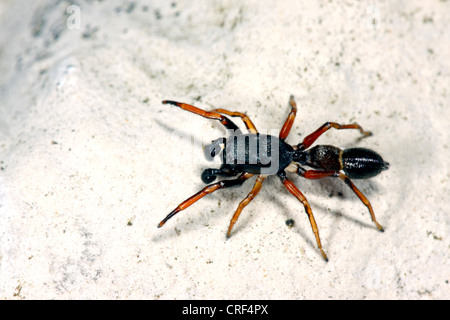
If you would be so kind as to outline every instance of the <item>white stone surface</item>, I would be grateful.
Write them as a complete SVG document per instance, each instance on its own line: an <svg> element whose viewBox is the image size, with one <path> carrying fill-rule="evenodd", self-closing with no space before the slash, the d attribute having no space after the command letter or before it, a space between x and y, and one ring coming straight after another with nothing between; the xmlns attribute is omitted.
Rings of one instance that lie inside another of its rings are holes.
<svg viewBox="0 0 450 320"><path fill-rule="evenodd" d="M446 1L231 1L19 1L1 1L0 5L0 296L5 299L134 299L450 299L449 216L450 28L450 3ZM251 188L252 181L240 188L217 191L176 216L160 229L155 228L159 221L183 200L203 187L199 173L212 164L203 159L201 144L226 134L221 125L159 102L165 98L186 102L207 109L221 107L248 113L259 130L280 129L288 113L288 95L295 94L300 110L288 140L293 145L326 121L356 122L374 134L360 141L358 132L329 131L318 141L343 147L360 146L376 149L391 165L389 170L370 180L354 182L368 197L385 232L377 232L365 207L343 183L330 179L310 181L290 176L310 201L329 262L323 262L302 205L287 192L276 177L268 178L257 198L244 210L229 241L224 239L228 223L238 203ZM289 217L296 221L291 230L284 224Z"/></svg>

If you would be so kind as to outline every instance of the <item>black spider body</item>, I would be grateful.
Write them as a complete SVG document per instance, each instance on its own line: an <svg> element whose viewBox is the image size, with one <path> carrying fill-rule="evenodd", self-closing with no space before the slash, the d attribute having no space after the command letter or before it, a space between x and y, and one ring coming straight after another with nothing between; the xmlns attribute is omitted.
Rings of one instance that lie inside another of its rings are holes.
<svg viewBox="0 0 450 320"><path fill-rule="evenodd" d="M260 174L273 175L286 168L293 160L294 150L292 146L281 140L276 136L257 133L244 134L232 136L226 139L222 153L221 160L223 164L229 166L238 172L247 172L253 174Z"/></svg>

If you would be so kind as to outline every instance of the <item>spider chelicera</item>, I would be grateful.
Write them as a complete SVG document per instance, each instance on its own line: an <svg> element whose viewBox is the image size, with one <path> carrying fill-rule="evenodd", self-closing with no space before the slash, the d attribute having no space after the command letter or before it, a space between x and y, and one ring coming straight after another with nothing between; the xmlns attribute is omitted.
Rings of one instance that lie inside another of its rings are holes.
<svg viewBox="0 0 450 320"><path fill-rule="evenodd" d="M357 124L349 124L343 125L333 122L327 122L315 131L304 138L302 142L296 145L289 145L285 141L290 131L296 116L297 108L293 95L289 101L291 110L278 136L260 134L248 116L239 112L233 112L223 109L216 109L209 112L188 104L167 100L161 102L165 104L171 104L193 113L209 119L217 120L231 133L229 137L215 140L205 148L205 154L212 157L220 156L222 164L219 169L210 168L203 171L201 178L206 183L211 183L219 176L230 177L234 178L210 184L194 195L182 202L159 223L157 227L162 227L169 219L179 212L187 208L206 195L221 189L241 185L252 176L256 175L255 185L245 199L241 201L231 220L226 237L230 237L232 229L242 211L253 199L261 189L264 179L271 175L277 175L287 190L302 203L308 217L319 249L324 259L329 261L322 247L318 230L311 207L303 194L287 177L286 172L295 173L307 179L319 179L327 177L333 177L341 179L358 197L368 209L373 222L379 230L383 231L382 227L377 221L370 202L353 183L351 179L366 179L377 175L382 171L388 169L389 163L383 160L381 156L372 150L361 148L340 149L330 145L320 145L310 148L313 143L324 133L331 128L340 129L357 129L364 136L372 135ZM224 115L241 118L249 132L244 134L231 120ZM304 166L312 168L308 170Z"/></svg>

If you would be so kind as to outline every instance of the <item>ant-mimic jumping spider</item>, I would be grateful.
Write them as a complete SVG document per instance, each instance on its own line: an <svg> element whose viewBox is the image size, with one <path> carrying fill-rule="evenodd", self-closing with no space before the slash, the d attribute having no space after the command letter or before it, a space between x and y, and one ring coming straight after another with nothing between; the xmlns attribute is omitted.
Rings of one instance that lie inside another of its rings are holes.
<svg viewBox="0 0 450 320"><path fill-rule="evenodd" d="M185 110L209 119L218 120L227 130L234 132L230 137L215 140L205 150L207 155L213 157L221 155L222 164L219 169L210 168L203 171L201 178L206 183L212 183L218 176L235 177L234 179L220 181L206 186L200 191L183 202L163 219L157 227L162 227L169 219L179 212L187 208L206 195L221 189L241 185L252 176L256 175L256 180L253 188L245 199L241 201L231 220L226 237L230 237L232 229L242 211L259 192L266 177L272 175L277 175L287 190L299 200L303 205L310 222L319 249L324 259L329 261L322 247L318 230L311 207L302 192L287 178L286 171L295 173L307 179L319 179L327 177L333 177L338 178L345 182L369 210L373 222L379 230L383 231L382 227L377 221L370 202L353 183L350 179L366 179L376 176L382 171L388 169L389 164L377 153L369 149L359 148L342 149L329 145L320 145L310 148L313 143L324 133L331 128L340 129L358 129L363 136L368 136L372 134L357 124L349 124L343 125L333 122L327 122L315 131L304 138L302 142L296 145L289 145L285 141L290 131L296 116L297 107L292 95L289 102L291 110L278 136L260 134L248 116L239 112L233 112L223 109L216 109L209 112L188 104L166 100L161 103L175 105ZM249 132L245 134L228 118L224 115L241 118ZM304 166L312 168L308 170Z"/></svg>

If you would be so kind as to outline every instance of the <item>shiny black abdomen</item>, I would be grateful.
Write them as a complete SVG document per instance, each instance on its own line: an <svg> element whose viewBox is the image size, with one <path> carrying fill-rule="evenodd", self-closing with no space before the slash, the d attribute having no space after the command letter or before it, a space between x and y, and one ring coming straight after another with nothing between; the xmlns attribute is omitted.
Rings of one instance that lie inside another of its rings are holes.
<svg viewBox="0 0 450 320"><path fill-rule="evenodd" d="M377 175L382 171L387 169L389 164L383 160L381 156L377 153L369 149L361 148L351 148L343 150L341 161L342 161L343 169L349 178L359 179L363 179L370 178Z"/></svg>
<svg viewBox="0 0 450 320"><path fill-rule="evenodd" d="M305 151L299 152L294 160L299 161L300 164L309 166L316 169L321 169L329 171L338 171L343 170L349 178L360 179L370 178L377 175L382 171L387 169L389 164L383 160L379 154L369 149L361 148L352 148L343 150L334 146L328 145L318 145Z"/></svg>

